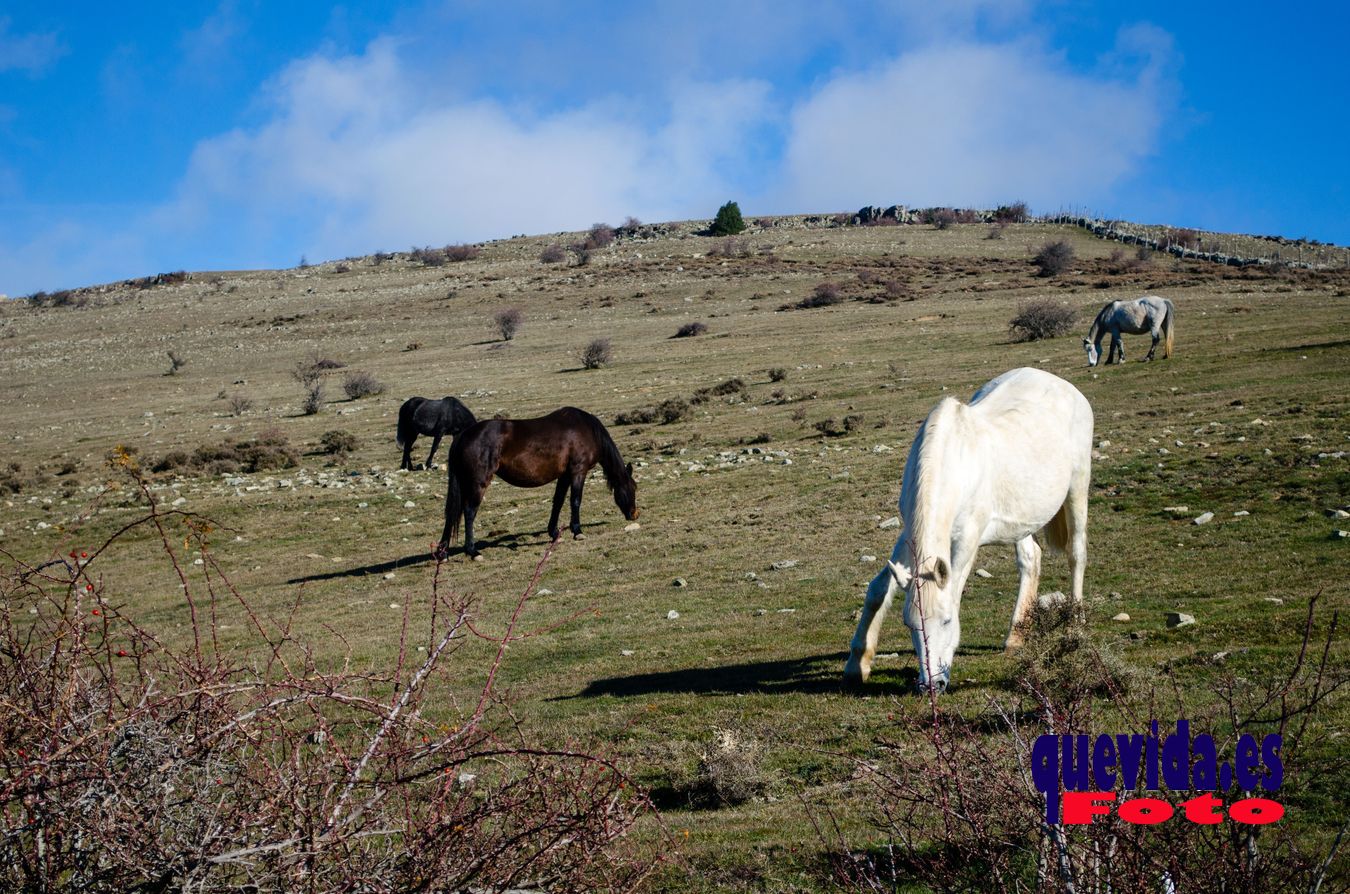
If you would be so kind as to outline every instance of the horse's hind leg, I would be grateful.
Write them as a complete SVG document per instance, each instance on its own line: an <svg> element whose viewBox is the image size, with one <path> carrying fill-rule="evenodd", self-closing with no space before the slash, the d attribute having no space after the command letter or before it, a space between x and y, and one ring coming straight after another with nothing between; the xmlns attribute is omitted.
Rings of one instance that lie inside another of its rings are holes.
<svg viewBox="0 0 1350 894"><path fill-rule="evenodd" d="M571 482L567 476L559 477L556 484L548 530L550 541L558 541L560 534L560 530L558 524L562 506Z"/></svg>
<svg viewBox="0 0 1350 894"><path fill-rule="evenodd" d="M403 446L403 456L400 469L412 471L411 451L416 435L411 435Z"/></svg>
<svg viewBox="0 0 1350 894"><path fill-rule="evenodd" d="M1155 352L1161 338L1161 331L1156 327L1151 330L1152 341L1151 346L1147 354L1143 359L1145 361L1152 361L1155 357Z"/></svg>
<svg viewBox="0 0 1350 894"><path fill-rule="evenodd" d="M433 467L432 460L442 440L442 436L438 434L433 436L433 440L431 450L423 467L428 470L435 468Z"/></svg>
<svg viewBox="0 0 1350 894"><path fill-rule="evenodd" d="M1016 555L1020 578L1018 595L1013 614L1011 627L1005 643L1005 651L1010 652L1023 644L1023 634L1020 627L1035 603L1038 594L1042 549L1030 535L1016 542Z"/></svg>
<svg viewBox="0 0 1350 894"><path fill-rule="evenodd" d="M1084 581L1087 558L1087 538L1088 500L1090 485L1090 467L1085 467L1071 485L1067 497L1067 508L1066 519L1068 524L1069 538L1068 556L1072 581L1072 596L1075 602L1081 602L1084 592Z"/></svg>

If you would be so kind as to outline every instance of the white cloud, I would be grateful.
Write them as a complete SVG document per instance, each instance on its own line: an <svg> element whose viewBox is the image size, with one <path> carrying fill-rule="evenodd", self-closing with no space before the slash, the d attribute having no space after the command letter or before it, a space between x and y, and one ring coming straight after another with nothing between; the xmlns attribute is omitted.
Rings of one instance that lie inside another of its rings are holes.
<svg viewBox="0 0 1350 894"><path fill-rule="evenodd" d="M491 101L438 104L417 92L400 64L397 43L382 40L360 56L332 59L318 56L292 66L269 89L272 118L258 130L233 132L198 145L177 201L160 212L164 227L204 225L232 206L263 227L299 223L306 241L294 251L319 257L510 234L583 228L600 219L615 222L631 213L650 220L703 212L733 186L719 171L739 164L726 135L763 119L768 106L767 87L760 83L689 84L673 90L662 125L650 130L637 123L638 116L611 102L539 115L521 113Z"/></svg>
<svg viewBox="0 0 1350 894"><path fill-rule="evenodd" d="M0 16L0 72L11 70L24 71L32 75L39 74L67 52L55 33L41 33L19 34L10 32L10 18Z"/></svg>
<svg viewBox="0 0 1350 894"><path fill-rule="evenodd" d="M814 210L847 209L870 203L981 206L1021 198L1042 209L1105 195L1113 184L1128 176L1154 147L1163 118L1156 78L1147 71L1131 80L1104 80L1070 72L1056 57L1029 43L994 45L959 44L909 52L874 71L836 77L794 111L786 146L783 178L776 205Z"/></svg>

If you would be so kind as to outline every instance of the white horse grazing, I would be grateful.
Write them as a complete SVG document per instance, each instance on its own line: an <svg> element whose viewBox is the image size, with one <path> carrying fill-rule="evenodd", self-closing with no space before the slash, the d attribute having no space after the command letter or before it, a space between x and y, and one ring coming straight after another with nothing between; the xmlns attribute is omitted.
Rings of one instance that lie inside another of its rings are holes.
<svg viewBox="0 0 1350 894"><path fill-rule="evenodd" d="M919 690L945 691L960 633L960 598L980 545L1015 542L1021 583L1006 646L1010 650L1022 645L1018 626L1036 600L1042 551L1033 536L1042 531L1051 547L1069 554L1073 599L1081 600L1086 559L1086 528L1094 413L1085 397L1071 384L1045 371L1024 367L1004 373L981 387L967 406L945 397L928 416L911 447L904 471L899 506L903 527L886 567L871 581L845 670L845 682L862 683L869 676L883 619L897 589L905 589L904 615L919 662Z"/></svg>
<svg viewBox="0 0 1350 894"><path fill-rule="evenodd" d="M1108 331L1111 335L1106 364L1124 362L1124 346L1120 333L1137 334L1150 333L1153 342L1144 360L1152 361L1160 339L1164 345L1163 359L1170 358L1173 348L1174 309L1171 300L1149 295L1130 301L1113 301L1106 304L1095 318L1083 343L1088 359L1089 366L1096 367L1100 355L1101 341Z"/></svg>

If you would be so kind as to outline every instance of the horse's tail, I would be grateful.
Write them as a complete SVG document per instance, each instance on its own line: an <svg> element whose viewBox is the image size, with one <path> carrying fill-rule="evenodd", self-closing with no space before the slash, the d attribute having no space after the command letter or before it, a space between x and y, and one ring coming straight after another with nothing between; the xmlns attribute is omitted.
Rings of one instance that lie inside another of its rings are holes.
<svg viewBox="0 0 1350 894"><path fill-rule="evenodd" d="M1067 498L1060 508L1043 529L1044 538L1047 546L1055 553L1064 553L1068 551L1071 539L1068 514L1070 510L1069 500Z"/></svg>
<svg viewBox="0 0 1350 894"><path fill-rule="evenodd" d="M1173 332L1174 310L1172 302L1168 299L1164 299L1165 308L1166 308L1162 327L1164 339L1164 359L1170 358L1173 350Z"/></svg>
<svg viewBox="0 0 1350 894"><path fill-rule="evenodd" d="M414 399L410 399L402 404L400 408L396 434L396 443L401 449L415 437L413 429L413 417L415 409Z"/></svg>
<svg viewBox="0 0 1350 894"><path fill-rule="evenodd" d="M464 506L463 493L459 478L459 472L463 468L462 453L457 442L449 451L447 492L445 504L445 524L441 540L441 546L448 548L450 540L458 535L459 528Z"/></svg>

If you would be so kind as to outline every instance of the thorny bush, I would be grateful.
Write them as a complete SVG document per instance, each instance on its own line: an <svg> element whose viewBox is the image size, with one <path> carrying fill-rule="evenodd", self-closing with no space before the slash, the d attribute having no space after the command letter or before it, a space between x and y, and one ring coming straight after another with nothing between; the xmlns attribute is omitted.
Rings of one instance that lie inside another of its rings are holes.
<svg viewBox="0 0 1350 894"><path fill-rule="evenodd" d="M1192 731L1212 733L1220 755L1231 755L1241 733L1281 735L1285 778L1276 799L1317 798L1337 790L1337 777L1344 767L1316 719L1348 678L1330 657L1339 618L1317 624L1315 596L1308 604L1301 647L1291 666L1260 681L1225 669L1217 674L1210 691L1218 698L1199 703L1167 669L1151 683L1086 634L1081 608L1068 601L1037 607L1025 629L1027 638L1010 698L990 697L983 716L965 717L943 709L936 695L922 709L897 715L900 734L881 743L881 757L858 767L860 785L879 806L873 821L882 841L864 849L851 847L827 807L812 809L812 819L829 855L835 881L849 891L897 891L913 885L936 892L997 891L1049 894L1107 894L1111 892L1319 892L1345 830L1319 854L1287 818L1272 825L1198 824L1177 816L1157 825L1132 825L1112 813L1087 825L1045 824L1045 802L1030 778L1031 750L1037 736L1145 732L1156 718L1165 736L1173 719L1188 718ZM1191 795L1163 791L1158 796L1175 804ZM1142 790L1121 792L1117 801L1150 794Z"/></svg>
<svg viewBox="0 0 1350 894"><path fill-rule="evenodd" d="M98 545L77 546L37 565L0 553L0 889L51 892L196 891L498 891L523 884L555 891L629 890L648 874L657 862L624 837L649 807L610 760L564 746L534 746L493 686L509 643L530 635L520 624L547 552L499 635L475 628L472 601L443 589L439 564L430 580L431 625L414 630L405 607L397 655L382 670L357 670L351 654L335 667L316 661L311 640L291 625L297 611L263 612L229 581L211 548L212 523L160 505L127 450L113 456L145 512ZM148 533L161 551L166 586L177 586L186 634L169 640L138 621L108 564L111 557ZM457 700L449 684L465 670L461 647L470 636L490 640L486 682L475 696ZM247 655L221 642L218 617L226 612L246 617L253 642Z"/></svg>

